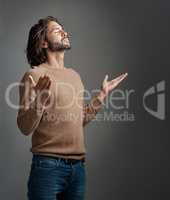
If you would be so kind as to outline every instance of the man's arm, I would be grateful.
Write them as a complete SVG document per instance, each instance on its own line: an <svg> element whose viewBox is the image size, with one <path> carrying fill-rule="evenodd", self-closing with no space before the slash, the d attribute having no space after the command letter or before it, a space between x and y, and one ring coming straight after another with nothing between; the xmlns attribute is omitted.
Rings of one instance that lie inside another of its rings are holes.
<svg viewBox="0 0 170 200"><path fill-rule="evenodd" d="M110 81L108 81L108 75L106 75L102 83L101 88L101 89L98 95L94 96L89 104L83 104L83 126L84 126L92 120L101 108L103 104L104 100L113 89L126 77L127 77L128 73L125 73Z"/></svg>
<svg viewBox="0 0 170 200"><path fill-rule="evenodd" d="M99 112L103 105L104 99L105 98L102 92L102 91L97 94L98 95L93 96L90 102L90 103L87 104L83 103L83 127L87 124L93 119L94 119L94 118L98 112Z"/></svg>
<svg viewBox="0 0 170 200"><path fill-rule="evenodd" d="M17 123L18 127L23 134L27 136L34 131L37 127L41 119L44 109L45 108L41 105L43 104L38 104L38 96L36 96L34 90L33 92L33 88L30 87L29 80L28 76L30 75L27 71L20 82L19 89L19 107L17 115Z"/></svg>

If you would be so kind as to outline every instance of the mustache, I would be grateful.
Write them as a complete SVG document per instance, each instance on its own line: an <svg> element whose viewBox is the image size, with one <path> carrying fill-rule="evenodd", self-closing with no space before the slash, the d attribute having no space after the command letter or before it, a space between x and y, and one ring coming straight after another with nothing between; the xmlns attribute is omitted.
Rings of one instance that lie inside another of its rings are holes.
<svg viewBox="0 0 170 200"><path fill-rule="evenodd" d="M67 32L66 36L63 38L70 38L72 36L71 33Z"/></svg>
<svg viewBox="0 0 170 200"><path fill-rule="evenodd" d="M61 41L62 41L67 38L68 40L68 37L63 37Z"/></svg>
<svg viewBox="0 0 170 200"><path fill-rule="evenodd" d="M71 37L66 37L68 36L64 37L63 36L62 41L65 39L69 39Z"/></svg>
<svg viewBox="0 0 170 200"><path fill-rule="evenodd" d="M67 32L66 37L65 35L62 39L62 42L65 38L69 39L71 36L71 34Z"/></svg>
<svg viewBox="0 0 170 200"><path fill-rule="evenodd" d="M67 32L67 36L68 38L72 36L73 35L69 32Z"/></svg>

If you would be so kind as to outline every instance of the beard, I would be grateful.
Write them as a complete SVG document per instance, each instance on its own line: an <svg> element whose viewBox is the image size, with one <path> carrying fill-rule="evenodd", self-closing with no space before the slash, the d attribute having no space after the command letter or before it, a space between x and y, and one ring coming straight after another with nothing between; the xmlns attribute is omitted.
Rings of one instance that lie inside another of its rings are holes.
<svg viewBox="0 0 170 200"><path fill-rule="evenodd" d="M54 42L48 41L48 49L53 52L58 51L68 50L72 48L71 47L70 43L67 44L63 42L63 40L60 42Z"/></svg>

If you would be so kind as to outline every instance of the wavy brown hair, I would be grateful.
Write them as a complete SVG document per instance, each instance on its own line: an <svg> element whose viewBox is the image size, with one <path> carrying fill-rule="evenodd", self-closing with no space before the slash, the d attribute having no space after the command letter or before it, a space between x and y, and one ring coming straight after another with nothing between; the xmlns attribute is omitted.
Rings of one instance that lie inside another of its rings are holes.
<svg viewBox="0 0 170 200"><path fill-rule="evenodd" d="M56 22L62 26L63 26L58 20L57 18L51 16L47 16L47 17L40 19L39 19L38 23L32 26L29 32L28 40L27 44L26 53L27 60L31 67L32 69L34 65L35 67L43 63L47 60L46 49L42 48L41 43L46 40L46 35L48 23L51 21L55 21Z"/></svg>

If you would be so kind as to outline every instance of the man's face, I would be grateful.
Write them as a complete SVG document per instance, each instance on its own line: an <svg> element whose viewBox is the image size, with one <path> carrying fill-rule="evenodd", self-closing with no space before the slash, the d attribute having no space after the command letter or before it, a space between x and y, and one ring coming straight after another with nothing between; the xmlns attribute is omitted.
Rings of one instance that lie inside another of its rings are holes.
<svg viewBox="0 0 170 200"><path fill-rule="evenodd" d="M56 22L54 21L50 21L48 24L47 37L47 41L49 50L54 51L52 52L57 51L66 50L71 49L70 43L68 38L68 34L63 30L63 27Z"/></svg>

